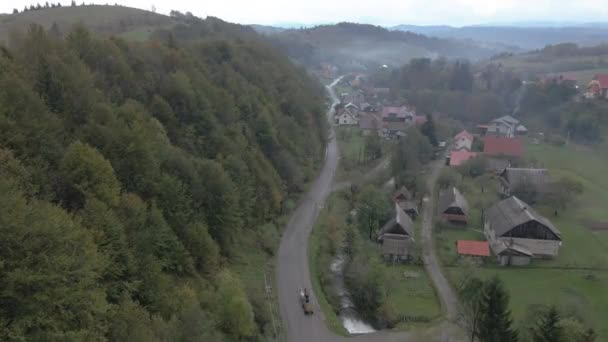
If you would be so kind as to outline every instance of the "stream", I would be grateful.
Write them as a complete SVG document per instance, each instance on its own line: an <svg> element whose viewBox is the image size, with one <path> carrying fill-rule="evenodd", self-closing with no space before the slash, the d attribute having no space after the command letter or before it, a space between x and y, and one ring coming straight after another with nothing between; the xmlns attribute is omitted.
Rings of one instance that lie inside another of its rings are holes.
<svg viewBox="0 0 608 342"><path fill-rule="evenodd" d="M350 297L350 293L346 290L344 282L344 272L345 260L343 254L339 253L331 264L330 268L334 279L333 283L339 296L341 304L341 309L339 315L346 330L351 334L363 334L372 333L376 331L373 327L362 319L358 313Z"/></svg>

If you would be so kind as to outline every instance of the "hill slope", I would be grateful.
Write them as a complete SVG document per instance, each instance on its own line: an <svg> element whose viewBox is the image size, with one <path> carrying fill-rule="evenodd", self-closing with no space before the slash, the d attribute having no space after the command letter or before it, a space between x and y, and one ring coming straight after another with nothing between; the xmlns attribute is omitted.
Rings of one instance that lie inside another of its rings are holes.
<svg viewBox="0 0 608 342"><path fill-rule="evenodd" d="M67 32L73 24L80 22L85 23L90 30L99 34L108 35L135 32L148 33L159 27L169 27L177 23L173 18L147 11L128 7L103 5L86 5L84 6L48 8L37 10L32 10L15 14L0 16L0 42L6 41L11 31L18 30L23 30L33 23L43 26L46 29L50 29L55 23L61 32Z"/></svg>
<svg viewBox="0 0 608 342"><path fill-rule="evenodd" d="M506 46L517 47L527 50L542 48L547 45L571 42L583 45L595 45L608 42L608 30L605 26L599 25L575 27L520 27L498 26L467 26L459 28L448 26L426 26L404 25L397 26L392 28L394 30L413 32L430 36L443 38L462 39L469 39L477 42L489 44L497 44Z"/></svg>
<svg viewBox="0 0 608 342"><path fill-rule="evenodd" d="M262 265L275 248L279 232L277 219L291 196L299 192L323 159L326 120L322 109L323 89L248 28L211 18L203 20L183 15L175 26L142 43L95 36L80 25L60 38L35 25L9 48L0 47L0 247L0 340L99 341L259 341L272 333L265 299ZM238 267L255 274L260 281L248 281Z"/></svg>
<svg viewBox="0 0 608 342"><path fill-rule="evenodd" d="M499 51L481 47L470 42L433 38L409 32L390 31L380 27L371 25L347 23L341 23L334 25L327 25L304 29L291 29L273 35L269 38L290 56L303 63L313 65L324 61L340 65L346 64L350 62L364 64L384 64L401 65L413 58L420 57L435 57L442 56L446 57L476 59L489 56Z"/></svg>

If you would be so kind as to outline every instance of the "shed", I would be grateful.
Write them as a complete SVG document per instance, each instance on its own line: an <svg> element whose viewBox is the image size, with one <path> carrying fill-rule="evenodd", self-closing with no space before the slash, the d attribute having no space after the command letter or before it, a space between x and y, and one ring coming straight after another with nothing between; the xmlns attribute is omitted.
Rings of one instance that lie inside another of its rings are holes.
<svg viewBox="0 0 608 342"><path fill-rule="evenodd" d="M480 257L486 257L490 255L490 250L489 243L486 241L461 240L460 240L457 240L457 253L460 255Z"/></svg>

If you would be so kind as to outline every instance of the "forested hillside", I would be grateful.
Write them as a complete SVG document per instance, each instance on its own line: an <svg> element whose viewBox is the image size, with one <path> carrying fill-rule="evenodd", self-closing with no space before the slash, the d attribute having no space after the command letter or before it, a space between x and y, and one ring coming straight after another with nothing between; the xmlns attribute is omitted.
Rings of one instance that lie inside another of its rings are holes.
<svg viewBox="0 0 608 342"><path fill-rule="evenodd" d="M177 26L146 43L131 43L115 38L98 38L81 25L64 35L34 25L0 52L0 341L44 340L49 341L261 341L268 332L263 305L251 305L255 299L232 269L242 259L241 250L248 248L273 252L272 240L279 232L274 224L288 198L301 191L323 158L325 127L322 88L264 42L251 29L213 19L202 20L184 15Z"/></svg>
<svg viewBox="0 0 608 342"><path fill-rule="evenodd" d="M426 36L410 32L390 31L378 26L350 23L340 23L335 25L324 25L311 28L286 30L272 35L268 38L292 58L306 65L316 65L322 62L327 62L338 65L374 65L389 64L396 66L406 63L413 58L442 56L446 57L476 59L487 57L502 51L484 48L470 42L436 38L430 38Z"/></svg>

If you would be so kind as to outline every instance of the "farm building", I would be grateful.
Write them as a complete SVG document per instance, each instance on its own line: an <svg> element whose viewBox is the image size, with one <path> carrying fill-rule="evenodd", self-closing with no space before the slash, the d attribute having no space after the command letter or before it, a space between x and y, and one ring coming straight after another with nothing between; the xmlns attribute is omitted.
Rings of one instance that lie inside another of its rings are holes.
<svg viewBox="0 0 608 342"><path fill-rule="evenodd" d="M441 192L439 196L438 209L442 220L455 223L468 223L469 206L468 203L462 194L454 187L452 187Z"/></svg>
<svg viewBox="0 0 608 342"><path fill-rule="evenodd" d="M382 124L380 119L375 114L371 113L361 113L359 120L359 127L362 131L365 136L376 134L380 132L382 128Z"/></svg>
<svg viewBox="0 0 608 342"><path fill-rule="evenodd" d="M547 169L519 168L505 168L500 174L499 180L500 182L500 191L503 196L508 197L519 191L529 191L542 192L546 191L550 181L549 175Z"/></svg>
<svg viewBox="0 0 608 342"><path fill-rule="evenodd" d="M395 203L395 218L386 223L381 229L377 240L381 245L381 253L385 259L393 261L401 261L406 260L412 256L412 249L414 241L414 232L413 223L409 216Z"/></svg>
<svg viewBox="0 0 608 342"><path fill-rule="evenodd" d="M486 257L490 256L490 250L489 243L486 241L459 240L458 240L457 243L457 251L458 255L462 256L473 257Z"/></svg>
<svg viewBox="0 0 608 342"><path fill-rule="evenodd" d="M538 213L528 205L516 197L512 196L496 204L487 210L484 219L484 232L492 250L501 265L524 265L529 263L532 258L548 258L557 256L562 243L560 231L546 218Z"/></svg>
<svg viewBox="0 0 608 342"><path fill-rule="evenodd" d="M523 154L523 148L522 143L520 139L516 137L512 138L491 136L486 136L484 139L484 154L497 156L501 155L517 157L521 157Z"/></svg>
<svg viewBox="0 0 608 342"><path fill-rule="evenodd" d="M403 187L397 191L393 196L393 201L414 221L418 215L418 207L412 195L407 188Z"/></svg>

